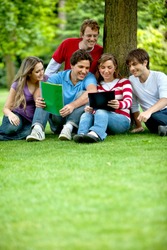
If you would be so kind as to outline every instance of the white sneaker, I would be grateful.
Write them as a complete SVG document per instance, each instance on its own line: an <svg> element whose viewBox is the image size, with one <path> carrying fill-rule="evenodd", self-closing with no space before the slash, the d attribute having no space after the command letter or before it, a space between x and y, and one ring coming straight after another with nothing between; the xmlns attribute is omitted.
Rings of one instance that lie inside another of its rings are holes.
<svg viewBox="0 0 167 250"><path fill-rule="evenodd" d="M42 130L42 128L39 128L35 126L34 127L32 130L31 134L26 137L26 141L30 142L33 141L43 141L45 138L45 134Z"/></svg>
<svg viewBox="0 0 167 250"><path fill-rule="evenodd" d="M71 140L72 138L70 129L68 127L64 126L59 136L59 139L62 140Z"/></svg>

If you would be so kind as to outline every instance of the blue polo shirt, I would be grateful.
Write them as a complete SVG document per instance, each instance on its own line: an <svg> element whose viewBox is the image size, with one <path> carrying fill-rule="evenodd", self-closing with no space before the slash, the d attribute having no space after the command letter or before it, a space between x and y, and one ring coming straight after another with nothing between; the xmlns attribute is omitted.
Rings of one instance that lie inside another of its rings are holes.
<svg viewBox="0 0 167 250"><path fill-rule="evenodd" d="M70 74L71 70L64 70L66 71L61 71L56 74L54 74L48 78L48 82L56 84L61 84L63 88L63 91L64 105L68 104L72 102L76 99L76 95L80 92L83 91L85 91L90 84L97 86L97 81L95 77L92 73L89 72L87 76L82 80L77 82L76 86L75 84L74 86L70 79Z"/></svg>

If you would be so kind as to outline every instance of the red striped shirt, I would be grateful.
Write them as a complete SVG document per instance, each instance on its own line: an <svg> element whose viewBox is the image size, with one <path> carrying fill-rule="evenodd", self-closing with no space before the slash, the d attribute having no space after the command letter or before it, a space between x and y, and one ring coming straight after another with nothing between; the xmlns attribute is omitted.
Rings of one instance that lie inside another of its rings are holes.
<svg viewBox="0 0 167 250"><path fill-rule="evenodd" d="M109 86L107 85L110 83L106 83L100 84L98 86L98 92L115 91L115 99L119 101L119 109L115 110L115 112L126 116L129 120L130 118L130 109L132 105L132 89L130 81L127 79L123 78L123 79L118 80L115 85L108 90L105 89L105 85Z"/></svg>

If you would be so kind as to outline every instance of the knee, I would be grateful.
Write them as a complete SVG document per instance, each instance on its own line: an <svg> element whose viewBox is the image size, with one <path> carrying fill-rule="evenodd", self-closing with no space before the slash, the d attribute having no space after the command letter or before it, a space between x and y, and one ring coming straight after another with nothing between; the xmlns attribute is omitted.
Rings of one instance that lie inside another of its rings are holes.
<svg viewBox="0 0 167 250"><path fill-rule="evenodd" d="M95 114L99 116L104 116L102 117L107 116L108 116L108 114L106 110L98 109Z"/></svg>

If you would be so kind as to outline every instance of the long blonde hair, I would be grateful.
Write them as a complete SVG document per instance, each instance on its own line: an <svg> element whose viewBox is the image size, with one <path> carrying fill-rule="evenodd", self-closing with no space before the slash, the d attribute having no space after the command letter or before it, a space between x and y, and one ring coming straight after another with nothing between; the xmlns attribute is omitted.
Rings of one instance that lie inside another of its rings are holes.
<svg viewBox="0 0 167 250"><path fill-rule="evenodd" d="M18 83L17 86L15 99L14 103L13 108L18 108L16 107L22 106L25 110L26 106L26 101L25 97L24 92L23 90L26 83L29 78L29 76L34 69L37 63L41 62L43 65L43 61L39 58L34 56L29 56L23 60L19 70L14 79L15 80L13 81Z"/></svg>

